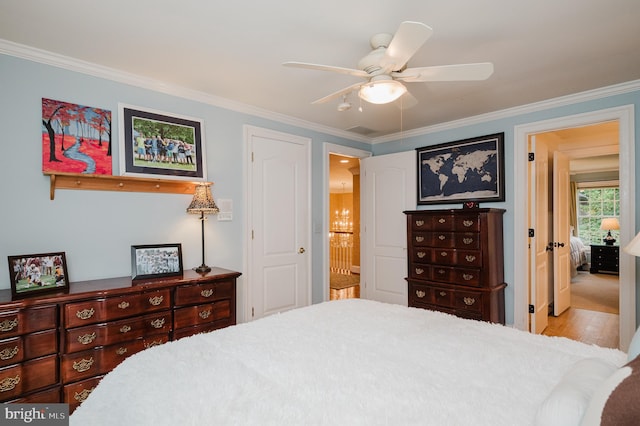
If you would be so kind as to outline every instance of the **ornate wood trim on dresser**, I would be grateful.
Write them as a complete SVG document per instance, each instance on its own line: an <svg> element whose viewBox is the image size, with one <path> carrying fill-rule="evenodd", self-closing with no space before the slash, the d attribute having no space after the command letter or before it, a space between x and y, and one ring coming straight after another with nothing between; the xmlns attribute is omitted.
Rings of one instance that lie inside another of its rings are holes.
<svg viewBox="0 0 640 426"><path fill-rule="evenodd" d="M408 275L408 306L443 311L462 317L505 324L504 301L503 240L503 229L502 220L505 209L473 209L430 210L406 211L407 221Z"/></svg>
<svg viewBox="0 0 640 426"><path fill-rule="evenodd" d="M146 348L201 332L210 331L236 324L236 281L240 273L220 268L213 268L208 274L199 274L191 270L185 271L184 276L132 282L130 277L113 278L71 283L68 293L54 294L38 298L29 298L12 301L10 290L0 290L0 402L49 403L63 402L70 403L70 413L89 395L101 378L127 357Z"/></svg>

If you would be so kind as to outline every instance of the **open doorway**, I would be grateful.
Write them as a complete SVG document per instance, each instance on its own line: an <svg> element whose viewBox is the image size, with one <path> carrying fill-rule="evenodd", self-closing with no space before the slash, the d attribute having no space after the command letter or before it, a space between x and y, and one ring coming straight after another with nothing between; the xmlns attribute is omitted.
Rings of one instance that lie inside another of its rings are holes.
<svg viewBox="0 0 640 426"><path fill-rule="evenodd" d="M362 193L360 185L360 159L371 156L370 152L353 148L328 143L324 143L324 216L322 229L325 236L323 243L324 254L323 263L324 291L323 300L330 300L360 297L360 279L362 271L360 248L361 235L360 228L361 219L360 200ZM316 226L316 232L320 230Z"/></svg>
<svg viewBox="0 0 640 426"><path fill-rule="evenodd" d="M360 236L359 232L360 226L360 169L359 158L352 157L335 154L330 154L329 159L329 248L329 299L334 300L348 298L360 298Z"/></svg>
<svg viewBox="0 0 640 426"><path fill-rule="evenodd" d="M549 248L550 267L548 287L548 322L542 334L565 337L591 344L615 348L619 347L619 246L613 241L602 241L608 232L614 232L614 239L619 240L620 195L619 188L619 126L617 121L602 123L535 134L536 142L544 144L549 163L547 188L537 188L538 196L546 197L549 204L549 228L558 225L557 214L568 214L569 230L567 237L559 236L551 228L547 233L552 244ZM569 187L560 191L563 195L559 201L557 194L560 189L553 178L558 166L558 154L568 157ZM569 304L560 310L555 305L562 303L558 283L566 277L559 277L558 271L567 271L566 284ZM565 258L554 257L552 252L566 244L570 254ZM604 226L606 221L615 221L618 226Z"/></svg>

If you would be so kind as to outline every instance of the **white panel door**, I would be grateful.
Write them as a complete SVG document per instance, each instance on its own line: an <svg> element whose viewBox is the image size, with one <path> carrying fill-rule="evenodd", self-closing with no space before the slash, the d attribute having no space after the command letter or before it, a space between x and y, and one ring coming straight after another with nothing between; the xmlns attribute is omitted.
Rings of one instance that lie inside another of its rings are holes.
<svg viewBox="0 0 640 426"><path fill-rule="evenodd" d="M530 275L530 302L534 307L534 312L530 317L530 332L538 334L542 333L548 324L548 309L549 281L551 272L550 257L548 246L550 240L549 229L548 181L549 181L548 151L547 144L537 140L532 135L530 147L535 156L535 162L530 162L530 193L531 197L530 228L534 228L535 235L530 241L532 259Z"/></svg>
<svg viewBox="0 0 640 426"><path fill-rule="evenodd" d="M384 302L407 305L407 283L405 279L407 275L407 232L406 217L402 211L416 209L416 154L414 150L400 153L370 157L361 160L361 176L364 180L364 189L361 201L361 215L363 219L362 234L363 248L362 261L364 266L363 277L364 286L363 297Z"/></svg>
<svg viewBox="0 0 640 426"><path fill-rule="evenodd" d="M249 282L251 303L250 317L254 319L310 304L310 221L309 198L310 191L309 140L264 129L251 129L248 136L248 146L252 160L250 168L250 264Z"/></svg>
<svg viewBox="0 0 640 426"><path fill-rule="evenodd" d="M553 286L554 296L554 316L558 316L570 307L571 299L571 292L570 283L571 279L569 207L570 186L569 171L569 159L567 155L559 151L555 151L553 169L553 236L554 248L553 252L554 276Z"/></svg>

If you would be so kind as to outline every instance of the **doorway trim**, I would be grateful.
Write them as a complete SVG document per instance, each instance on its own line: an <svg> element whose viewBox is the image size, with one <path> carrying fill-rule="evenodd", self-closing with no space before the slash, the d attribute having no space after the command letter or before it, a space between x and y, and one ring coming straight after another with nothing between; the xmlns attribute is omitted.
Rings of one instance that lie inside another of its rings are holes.
<svg viewBox="0 0 640 426"><path fill-rule="evenodd" d="M364 158L372 156L372 152L326 142L323 145L323 163L322 216L322 269L323 297L322 301L328 301L330 289L329 258L329 202L330 180L330 155L333 154L359 158ZM314 232L317 230L314 224Z"/></svg>
<svg viewBox="0 0 640 426"><path fill-rule="evenodd" d="M527 145L529 136L533 134L589 125L616 120L619 124L619 141L620 211L626 213L620 218L621 232L621 246L626 245L635 235L635 148L634 105L626 105L617 107L514 126L514 256L514 327L525 331L529 330L528 253L527 220L528 204ZM635 331L636 319L636 264L635 257L621 253L620 260L620 294L619 298L620 312L620 349L626 350Z"/></svg>

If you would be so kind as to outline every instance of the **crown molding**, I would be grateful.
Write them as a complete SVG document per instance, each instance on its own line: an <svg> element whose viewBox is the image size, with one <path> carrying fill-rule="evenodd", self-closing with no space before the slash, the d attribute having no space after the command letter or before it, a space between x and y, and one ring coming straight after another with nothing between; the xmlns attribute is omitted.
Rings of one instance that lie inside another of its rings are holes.
<svg viewBox="0 0 640 426"><path fill-rule="evenodd" d="M372 139L370 143L375 144L394 141L423 135L482 123L540 111L608 97L632 92L640 90L640 80L636 80L605 87L533 103L461 119L425 127L378 137Z"/></svg>
<svg viewBox="0 0 640 426"><path fill-rule="evenodd" d="M166 83L161 81L88 62L9 41L0 38L0 53L15 57L134 86L258 117L350 140L373 144L389 142L438 132L544 110L632 92L640 90L640 80L632 81L560 97L443 123L372 138L328 126L322 125L202 92Z"/></svg>
<svg viewBox="0 0 640 426"><path fill-rule="evenodd" d="M138 87L238 112L270 120L359 142L370 143L371 139L367 137L331 127L322 125L224 98L198 91L166 83L162 81L149 78L62 55L9 41L0 38L0 54L11 56L63 69Z"/></svg>

